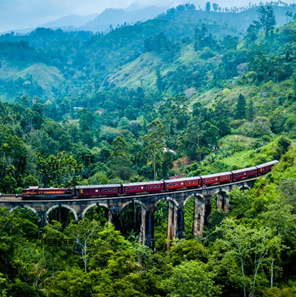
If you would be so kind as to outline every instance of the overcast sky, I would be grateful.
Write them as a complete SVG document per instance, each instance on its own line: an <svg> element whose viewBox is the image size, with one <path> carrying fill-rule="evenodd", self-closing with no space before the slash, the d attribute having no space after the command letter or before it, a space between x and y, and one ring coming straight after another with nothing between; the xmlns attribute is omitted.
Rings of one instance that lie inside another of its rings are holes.
<svg viewBox="0 0 296 297"><path fill-rule="evenodd" d="M89 14L102 12L106 8L126 8L136 0L0 0L0 32L8 30L27 28L35 27L37 26L70 14L86 15ZM177 4L189 2L194 3L197 7L199 3L203 8L206 1L194 0L190 1L174 0L137 0L138 3L145 6L149 5L168 6L173 6ZM226 6L228 7L235 6L239 7L248 5L250 0L218 0L209 2L217 2L222 7ZM286 0L285 2L291 3L296 2L296 0ZM258 3L259 1L252 1L252 3Z"/></svg>

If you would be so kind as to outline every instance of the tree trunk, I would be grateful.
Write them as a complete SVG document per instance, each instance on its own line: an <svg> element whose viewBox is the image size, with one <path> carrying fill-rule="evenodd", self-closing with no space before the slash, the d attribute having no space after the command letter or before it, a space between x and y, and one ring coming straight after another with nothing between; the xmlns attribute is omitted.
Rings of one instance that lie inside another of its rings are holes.
<svg viewBox="0 0 296 297"><path fill-rule="evenodd" d="M271 289L273 287L273 283L274 273L274 259L272 259L271 266Z"/></svg>
<svg viewBox="0 0 296 297"><path fill-rule="evenodd" d="M241 268L243 277L245 277L244 271L244 267L242 259L241 260ZM244 297L246 297L246 288L244 283L243 282L243 287Z"/></svg>

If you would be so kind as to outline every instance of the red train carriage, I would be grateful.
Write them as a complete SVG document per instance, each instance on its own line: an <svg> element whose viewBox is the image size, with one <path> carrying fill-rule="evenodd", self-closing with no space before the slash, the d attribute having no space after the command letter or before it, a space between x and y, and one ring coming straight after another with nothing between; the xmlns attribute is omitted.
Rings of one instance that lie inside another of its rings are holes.
<svg viewBox="0 0 296 297"><path fill-rule="evenodd" d="M202 185L208 185L215 184L219 183L219 178L218 174L211 174L209 175L201 176L202 181Z"/></svg>
<svg viewBox="0 0 296 297"><path fill-rule="evenodd" d="M146 184L146 192L152 192L163 191L164 189L164 182L162 181L151 181L153 182L148 182L144 183Z"/></svg>
<svg viewBox="0 0 296 297"><path fill-rule="evenodd" d="M230 172L222 172L224 173L220 173L218 174L220 183L228 182L232 181L232 173Z"/></svg>
<svg viewBox="0 0 296 297"><path fill-rule="evenodd" d="M26 189L22 189L22 196L25 197L34 196L34 197L38 195L38 191L39 187L37 186L32 186Z"/></svg>
<svg viewBox="0 0 296 297"><path fill-rule="evenodd" d="M22 196L25 200L26 198L43 199L48 199L63 198L67 198L72 197L73 193L73 189L71 188L40 188L37 186L32 186L27 189L23 189L22 192Z"/></svg>
<svg viewBox="0 0 296 297"><path fill-rule="evenodd" d="M140 182L136 183L122 184L122 194L126 194L141 193L146 192L146 186L147 182Z"/></svg>
<svg viewBox="0 0 296 297"><path fill-rule="evenodd" d="M164 180L164 182L165 190L169 190L185 188L185 179L187 178L177 178L179 179Z"/></svg>
<svg viewBox="0 0 296 297"><path fill-rule="evenodd" d="M186 187L188 188L193 187L198 187L202 186L202 181L201 177L187 177L189 178L185 178Z"/></svg>
<svg viewBox="0 0 296 297"><path fill-rule="evenodd" d="M75 189L75 193L78 198L88 197L92 196L111 195L117 195L122 193L121 188L121 184L111 184L107 185L98 185L80 186L76 186Z"/></svg>
<svg viewBox="0 0 296 297"><path fill-rule="evenodd" d="M247 168L238 170L232 171L234 181L246 178L253 177L258 175L258 171L257 167L251 167Z"/></svg>
<svg viewBox="0 0 296 297"><path fill-rule="evenodd" d="M213 174L202 176L201 177L202 185L208 185L221 183L228 182L232 180L232 173L230 172L224 172L222 173Z"/></svg>
<svg viewBox="0 0 296 297"><path fill-rule="evenodd" d="M263 174L271 171L272 167L279 162L276 160L269 162L256 166L258 169L258 174Z"/></svg>

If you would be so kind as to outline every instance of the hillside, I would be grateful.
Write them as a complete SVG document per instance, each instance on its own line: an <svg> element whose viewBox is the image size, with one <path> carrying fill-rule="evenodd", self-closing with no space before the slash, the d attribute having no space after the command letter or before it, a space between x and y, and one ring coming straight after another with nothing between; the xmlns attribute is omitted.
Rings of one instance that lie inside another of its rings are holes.
<svg viewBox="0 0 296 297"><path fill-rule="evenodd" d="M212 60L208 59L200 59L194 48L195 38L195 30L206 24L207 35L211 35L217 40L221 40L227 35L243 37L249 25L258 18L255 7L238 13L230 12L225 13L219 12L211 12L196 10L194 6L186 5L168 11L156 18L131 26L123 25L107 34L87 32L83 31L77 32L64 32L60 30L53 30L40 28L26 35L15 35L7 34L0 36L3 48L8 45L3 42L8 41L14 43L9 46L17 46L17 42L27 41L29 46L24 49L35 55L29 58L20 56L0 56L1 60L10 67L16 66L15 73L13 80L9 74L2 84L2 90L0 95L3 100L11 101L16 97L26 93L31 96L37 96L42 97L46 100L68 95L71 96L78 93L90 97L89 89L93 93L106 87L124 87L133 88L143 84L149 89L155 89L155 67L159 67L165 81L179 68L191 66L193 74L201 67L212 68L213 63L218 63L222 52L217 49ZM39 79L34 79L39 76L28 77L23 81L24 76L17 77L19 64L28 63L28 67L39 62L55 68L55 72L63 75L65 90L41 86ZM277 23L280 26L287 18L285 14L287 10L294 11L293 7L274 6ZM188 84L175 91L176 87L171 87L167 94L173 95L188 88L196 88L196 84ZM160 42L159 46L164 48L155 49L147 48L148 39L156 44ZM147 51L154 62L150 65L145 62L147 58ZM18 87L12 90L9 86L17 83ZM28 92L28 84L22 85L27 80L31 86ZM161 51L162 55L161 61L159 59ZM142 67L140 72L138 62ZM160 62L156 65L156 60Z"/></svg>
<svg viewBox="0 0 296 297"><path fill-rule="evenodd" d="M9 190L21 187L26 177L30 175L46 186L71 186L77 183L136 181L166 178L177 173L193 175L229 170L237 163L243 166L244 159L249 159L248 165L271 160L267 152L272 151L275 158L279 158L285 150L277 142L286 143L296 138L295 99L295 32L296 22L292 21L277 29L271 13L268 30L263 31L256 19L265 15L267 7L261 7L246 35L241 38L232 34L233 27L194 20L180 21L185 16L195 15L196 11L192 5L184 5L168 12L161 17L131 26L123 26L106 34L94 34L90 32L66 32L41 28L23 36L7 34L0 37L0 92L2 101L9 102L1 105L2 130L5 136L2 141L3 163L1 175L5 176L5 168L11 164L17 168L18 159L23 155L30 154L30 165L22 171L16 173L16 185ZM63 160L65 166L63 170L50 174L50 167L42 167L57 158ZM84 167L80 160L83 153L95 156L97 160L96 164ZM13 138L22 149L9 153L11 159L7 159L6 145ZM61 172L67 172L70 160L74 162L75 173L64 182ZM173 150L176 154L166 153L166 148ZM269 143L276 147L275 152L270 148ZM256 150L263 151L257 158ZM182 162L187 161L188 169Z"/></svg>
<svg viewBox="0 0 296 297"><path fill-rule="evenodd" d="M83 220L74 221L74 215L63 203L49 201L58 206L46 212L40 208L38 217L22 202L17 210L11 201L7 201L13 210L0 209L0 297L59 297L135 297L194 297L296 297L296 91L296 17L294 5L273 2L273 6L267 5L245 9L230 8L225 11L212 4L214 11L202 11L190 4L180 5L153 19L133 25L124 24L107 32L68 31L39 28L26 35L6 34L0 37L0 195L23 193L22 189L34 186L45 188L72 188L78 185L100 185L164 180L177 175L194 176L229 171L261 164L273 160L280 160L269 173L259 177L250 191L236 188L229 193L220 190L205 204L202 198L179 192L187 201L171 207L170 193L162 200L145 208L139 203L148 196L119 197L119 201L130 200L122 210L107 202L108 209L99 204L101 197L92 198ZM182 237L183 209L185 238L174 238L168 251L167 232L170 212ZM153 250L139 242L140 229L155 246ZM110 217L116 218L118 231L109 223ZM210 193L213 189L200 189L201 194ZM140 7L133 5L127 11L132 12ZM198 224L199 235L193 232ZM76 210L79 215L83 208Z"/></svg>

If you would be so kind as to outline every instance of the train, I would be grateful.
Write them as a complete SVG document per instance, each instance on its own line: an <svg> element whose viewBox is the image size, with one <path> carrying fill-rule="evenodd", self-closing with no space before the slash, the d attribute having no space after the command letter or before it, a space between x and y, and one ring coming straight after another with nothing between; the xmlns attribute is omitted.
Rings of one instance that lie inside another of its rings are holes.
<svg viewBox="0 0 296 297"><path fill-rule="evenodd" d="M40 188L37 186L31 186L28 188L22 190L22 199L56 199L69 198L73 199L88 198L98 198L116 196L133 195L163 192L168 192L180 190L184 190L194 188L204 188L210 186L229 183L262 175L270 172L273 166L279 161L274 160L273 161L255 166L232 171L193 177L187 177L146 182L127 183L117 184L93 185L80 185L73 188Z"/></svg>

